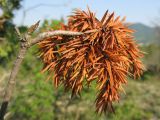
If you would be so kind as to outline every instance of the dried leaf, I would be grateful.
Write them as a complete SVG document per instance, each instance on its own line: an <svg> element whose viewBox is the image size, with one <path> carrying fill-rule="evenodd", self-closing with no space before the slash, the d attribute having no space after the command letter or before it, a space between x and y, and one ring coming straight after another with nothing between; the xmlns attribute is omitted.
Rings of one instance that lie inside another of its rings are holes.
<svg viewBox="0 0 160 120"><path fill-rule="evenodd" d="M112 104L115 101L119 101L119 91L124 92L122 85L127 83L127 75L131 76L138 77L143 73L144 67L140 59L144 56L143 55L133 37L134 30L130 29L125 23L125 18L121 19L118 17L114 18L114 13L110 14L106 10L106 12L101 20L98 20L92 12L88 8L88 12L77 10L70 16L67 25L61 25L61 29L64 30L69 31L84 32L84 35L76 36L56 36L49 38L45 39L38 44L39 46L40 56L44 64L43 72L48 71L50 74L54 72L53 80L54 85L57 87L60 83L64 85L65 90L72 90L72 96L76 95L80 95L81 91L85 82L88 88L92 82L96 80L98 94L95 102L96 106L96 111L101 114L103 112L110 111L114 111Z"/></svg>

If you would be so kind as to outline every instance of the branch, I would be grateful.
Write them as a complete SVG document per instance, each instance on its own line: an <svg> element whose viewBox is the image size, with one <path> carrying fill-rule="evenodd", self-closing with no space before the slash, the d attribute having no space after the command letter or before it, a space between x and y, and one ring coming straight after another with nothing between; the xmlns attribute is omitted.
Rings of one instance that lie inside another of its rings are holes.
<svg viewBox="0 0 160 120"><path fill-rule="evenodd" d="M46 32L39 34L40 35L30 41L32 42L28 44L30 45L28 46L31 46L45 39L46 38L47 38L57 35L73 36L77 36L91 33L99 31L98 29L92 29L94 30L89 30L83 33L84 32L74 32L70 31L58 30L54 31Z"/></svg>
<svg viewBox="0 0 160 120"><path fill-rule="evenodd" d="M30 7L24 10L26 12L30 11L39 7L45 6L48 7L63 7L67 6L71 4L72 0L68 0L66 3L56 4L51 4L41 3Z"/></svg>
<svg viewBox="0 0 160 120"><path fill-rule="evenodd" d="M0 111L0 120L3 120L4 119L4 115L5 115L7 108L9 100L10 102L11 96L12 96L16 81L15 80L16 77L18 72L23 59L26 53L27 49L26 47L22 47L19 52L19 53L15 62L12 70L10 76L9 80L6 87L5 93L2 104Z"/></svg>
<svg viewBox="0 0 160 120"><path fill-rule="evenodd" d="M30 37L28 33L27 33L23 35L22 36L17 28L16 27L16 32L18 36L20 43L20 49L19 53L15 62L12 70L6 87L4 96L0 111L0 120L4 120L4 116L6 112L8 105L9 101L10 101L13 94L15 85L16 83L16 79L15 79L17 75L21 64L28 49L29 48L33 45L34 45L39 42L45 39L46 38L51 37L57 35L75 36L79 35L83 35L85 33L77 32L67 31L63 31L59 30L55 31L42 33L35 38L31 40L31 43L29 43L29 41Z"/></svg>
<svg viewBox="0 0 160 120"><path fill-rule="evenodd" d="M43 7L65 7L69 6L72 2L72 0L68 0L66 3L58 4L51 4L41 3L30 7L26 9L23 9L23 13L22 22L21 20L22 26L24 22L26 17L27 12L31 11L37 8L45 6Z"/></svg>
<svg viewBox="0 0 160 120"><path fill-rule="evenodd" d="M57 31L53 31L41 33L41 34L32 40L31 41L30 46L31 46L45 39L46 38L47 38L57 35L73 36L83 35L85 33L79 32L66 31L60 30L55 30Z"/></svg>

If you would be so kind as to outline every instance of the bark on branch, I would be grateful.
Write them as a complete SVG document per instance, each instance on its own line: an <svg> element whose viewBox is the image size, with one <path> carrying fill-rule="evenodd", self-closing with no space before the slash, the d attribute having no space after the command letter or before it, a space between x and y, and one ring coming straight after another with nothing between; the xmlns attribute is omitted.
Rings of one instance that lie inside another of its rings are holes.
<svg viewBox="0 0 160 120"><path fill-rule="evenodd" d="M29 48L39 42L45 39L46 38L51 37L56 35L60 35L73 36L83 35L85 33L78 32L66 31L62 31L60 30L47 32L39 34L36 38L30 40L30 38L28 34L22 35L20 33L18 29L16 29L17 33L17 34L19 37L20 45L20 49L19 53L15 62L12 70L6 87L4 96L2 104L0 110L0 120L4 120L5 113L6 113L9 101L10 101L13 94L15 85L16 83L16 79L15 79L19 70L21 64L28 49Z"/></svg>
<svg viewBox="0 0 160 120"><path fill-rule="evenodd" d="M83 35L85 33L79 32L65 31L61 30L58 30L54 31L46 32L42 33L32 40L31 39L31 43L29 43L30 45L28 46L31 46L43 40L43 39L51 37L57 35L73 36Z"/></svg>

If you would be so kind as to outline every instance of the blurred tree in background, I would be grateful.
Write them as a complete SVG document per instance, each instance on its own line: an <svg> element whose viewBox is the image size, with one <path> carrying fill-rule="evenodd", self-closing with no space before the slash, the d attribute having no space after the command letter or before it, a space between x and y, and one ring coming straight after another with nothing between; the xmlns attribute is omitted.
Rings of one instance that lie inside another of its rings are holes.
<svg viewBox="0 0 160 120"><path fill-rule="evenodd" d="M12 21L12 20L14 16L14 11L20 9L21 5L22 4L20 4L22 0L1 0L0 3L0 9L2 13L0 16L0 62L3 63L7 60L8 56L9 58L12 57L14 55L17 48L17 44L18 42L16 38L16 36L17 35L13 34L15 30L14 31L14 26L15 26Z"/></svg>

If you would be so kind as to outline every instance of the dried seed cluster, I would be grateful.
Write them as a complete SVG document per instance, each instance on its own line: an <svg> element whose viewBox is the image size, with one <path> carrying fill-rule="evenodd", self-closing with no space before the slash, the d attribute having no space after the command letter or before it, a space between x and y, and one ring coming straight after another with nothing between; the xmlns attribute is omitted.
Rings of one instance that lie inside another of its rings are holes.
<svg viewBox="0 0 160 120"><path fill-rule="evenodd" d="M89 10L87 12L79 10L75 10L73 15L69 16L69 19L67 25L61 24L61 30L66 30L80 32L85 32L85 35L75 36L55 36L48 38L44 40L39 43L40 55L44 64L43 71L49 71L49 78L52 78L56 87L63 83L65 90L71 90L73 95L79 95L85 84L89 87L92 82L96 81L97 84L98 94L95 102L96 106L96 111L99 113L105 112L109 109L113 109L112 104L113 101L119 101L119 91L123 91L122 84L127 84L127 75L131 76L138 77L143 73L144 68L140 59L143 55L134 39L133 35L134 31L128 28L127 24L124 24L125 18L121 19L118 17L114 18L114 13L110 14L106 10L106 12L101 20L98 20L93 13Z"/></svg>

